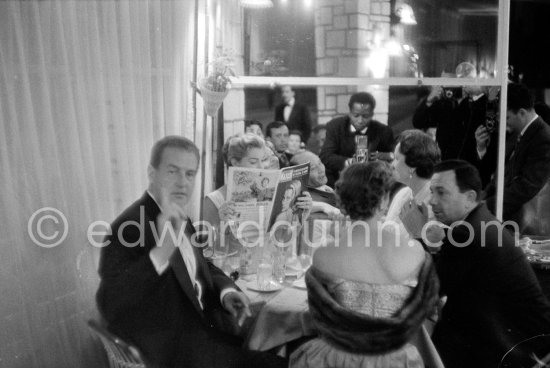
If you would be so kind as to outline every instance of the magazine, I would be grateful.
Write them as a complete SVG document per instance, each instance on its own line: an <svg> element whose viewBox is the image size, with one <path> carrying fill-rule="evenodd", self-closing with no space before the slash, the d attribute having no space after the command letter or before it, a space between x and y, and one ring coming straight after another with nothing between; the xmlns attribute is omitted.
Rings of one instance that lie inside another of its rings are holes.
<svg viewBox="0 0 550 368"><path fill-rule="evenodd" d="M270 212L270 215L267 229L270 230L277 221L287 221L291 223L297 221L301 222L302 210L295 207L296 199L306 190L309 177L309 163L308 163L282 169L281 173Z"/></svg>
<svg viewBox="0 0 550 368"><path fill-rule="evenodd" d="M276 220L286 220L290 221L300 215L300 211L294 208L295 199L306 189L309 177L309 163L308 163L277 170L230 167L228 173L227 200L233 202L236 213L235 218L238 223L258 224L256 229L251 229L251 225L243 228L245 237L255 231L257 236L258 229L265 233L270 230Z"/></svg>

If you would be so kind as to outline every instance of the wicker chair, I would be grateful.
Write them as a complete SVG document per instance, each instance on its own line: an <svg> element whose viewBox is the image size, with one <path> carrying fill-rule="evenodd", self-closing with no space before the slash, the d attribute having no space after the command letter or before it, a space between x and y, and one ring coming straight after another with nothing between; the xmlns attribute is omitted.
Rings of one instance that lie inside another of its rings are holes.
<svg viewBox="0 0 550 368"><path fill-rule="evenodd" d="M111 333L103 326L95 320L92 319L87 322L89 327L96 337L100 339L108 357L110 368L145 368L147 367L138 349L134 346L130 345Z"/></svg>

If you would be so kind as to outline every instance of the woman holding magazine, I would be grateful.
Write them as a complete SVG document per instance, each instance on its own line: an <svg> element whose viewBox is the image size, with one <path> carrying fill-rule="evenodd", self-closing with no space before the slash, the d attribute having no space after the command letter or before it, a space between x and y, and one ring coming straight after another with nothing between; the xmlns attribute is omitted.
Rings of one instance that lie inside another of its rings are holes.
<svg viewBox="0 0 550 368"><path fill-rule="evenodd" d="M266 152L267 148L264 140L260 137L250 133L231 137L224 144L223 151L224 161L227 167L257 168L258 169L266 168L269 164L269 156ZM227 185L223 185L222 187L207 195L204 201L203 220L214 226L218 226L221 222L227 224L237 220L233 202L227 202ZM297 207L304 209L311 209L311 196L306 192L302 192L303 196L298 201ZM241 248L237 239L230 239L228 252Z"/></svg>
<svg viewBox="0 0 550 368"><path fill-rule="evenodd" d="M333 243L319 249L314 253L312 266L306 274L309 308L318 336L302 345L290 357L290 367L335 367L404 368L423 367L424 363L416 347L410 342L420 330L423 322L433 309L438 299L438 280L429 254L423 251L418 241L407 245L407 238L382 225L382 219L388 204L393 175L391 167L387 163L375 162L353 164L344 170L336 184L336 196L341 209L351 220L348 227L339 232L340 236Z"/></svg>

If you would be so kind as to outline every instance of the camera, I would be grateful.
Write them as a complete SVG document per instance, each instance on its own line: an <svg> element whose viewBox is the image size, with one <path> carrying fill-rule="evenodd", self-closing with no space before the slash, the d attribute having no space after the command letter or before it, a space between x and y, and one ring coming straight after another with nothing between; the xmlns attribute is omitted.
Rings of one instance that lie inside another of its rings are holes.
<svg viewBox="0 0 550 368"><path fill-rule="evenodd" d="M462 88L460 87L443 87L442 94L442 98L447 99L460 98L462 94Z"/></svg>
<svg viewBox="0 0 550 368"><path fill-rule="evenodd" d="M495 129L497 125L497 121L496 114L488 113L487 114L486 119L484 125L487 131L489 132L493 132Z"/></svg>

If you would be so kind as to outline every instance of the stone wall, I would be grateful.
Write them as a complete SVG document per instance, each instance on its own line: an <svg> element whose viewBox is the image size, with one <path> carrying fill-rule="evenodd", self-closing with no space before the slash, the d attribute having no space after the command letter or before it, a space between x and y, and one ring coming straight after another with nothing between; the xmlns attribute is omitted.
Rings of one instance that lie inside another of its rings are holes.
<svg viewBox="0 0 550 368"><path fill-rule="evenodd" d="M317 0L315 14L315 40L317 76L322 77L374 77L372 70L369 66L367 61L374 49L381 46L381 42L390 36L390 0ZM375 113L375 119L387 124L388 102L388 87L372 86L355 86L339 87L319 87L317 95L318 109L318 124L324 124L339 114L346 114L349 110L347 105L351 94L360 91L367 91L373 94L377 102ZM382 61L386 64L384 76L387 76L389 61L387 57Z"/></svg>

